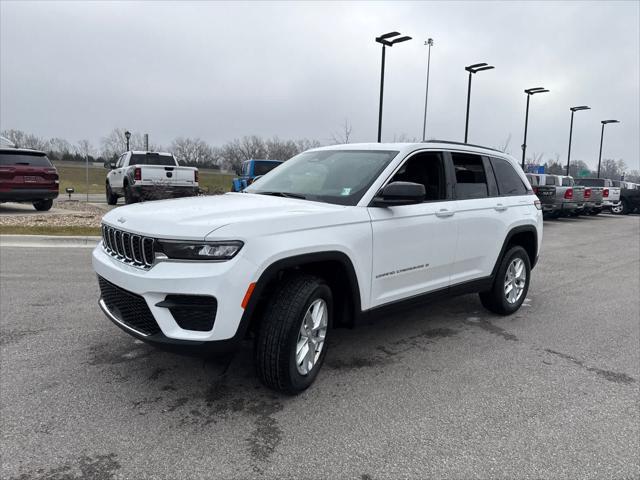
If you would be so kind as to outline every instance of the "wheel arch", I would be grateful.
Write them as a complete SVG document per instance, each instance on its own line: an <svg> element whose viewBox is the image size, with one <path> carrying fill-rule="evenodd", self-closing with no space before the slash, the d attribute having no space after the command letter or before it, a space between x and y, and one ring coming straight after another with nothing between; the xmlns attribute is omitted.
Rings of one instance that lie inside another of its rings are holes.
<svg viewBox="0 0 640 480"><path fill-rule="evenodd" d="M511 229L506 236L492 272L491 276L495 277L501 261L508 249L513 246L522 246L527 253L530 261L531 269L533 269L537 263L538 239L536 226L530 225L521 225Z"/></svg>
<svg viewBox="0 0 640 480"><path fill-rule="evenodd" d="M335 251L323 251L296 255L277 260L268 266L263 272L256 283L248 303L243 314L240 327L245 333L255 328L259 322L261 313L264 309L270 295L278 286L278 282L283 276L299 271L317 276L325 280L331 288L334 298L334 305L336 317L341 319L338 325L352 326L355 320L361 312L361 297L358 279L352 261L345 252Z"/></svg>

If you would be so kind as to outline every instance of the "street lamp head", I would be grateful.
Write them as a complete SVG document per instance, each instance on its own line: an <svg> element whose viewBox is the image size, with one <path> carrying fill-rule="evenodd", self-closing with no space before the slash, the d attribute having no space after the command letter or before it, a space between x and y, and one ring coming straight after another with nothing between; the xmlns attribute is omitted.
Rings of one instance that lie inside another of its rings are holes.
<svg viewBox="0 0 640 480"><path fill-rule="evenodd" d="M583 110L587 110L592 109L588 106L583 105L583 106L570 107L570 110L573 112Z"/></svg>
<svg viewBox="0 0 640 480"><path fill-rule="evenodd" d="M399 43L410 40L413 38L409 36L404 36L399 38L394 39L391 41L391 45L398 43Z"/></svg>
<svg viewBox="0 0 640 480"><path fill-rule="evenodd" d="M545 87L534 87L536 88L525 89L524 92L529 95L533 95L537 93L544 93L549 92L549 90L544 88Z"/></svg>
<svg viewBox="0 0 640 480"><path fill-rule="evenodd" d="M434 40L432 38L428 38L428 39L425 43L425 45L433 46L434 44Z"/></svg>
<svg viewBox="0 0 640 480"><path fill-rule="evenodd" d="M397 37L401 33L393 31L395 32L391 32L378 36L380 37L376 37L375 41L382 44L386 46L392 46L393 42L389 40L389 39L393 37Z"/></svg>
<svg viewBox="0 0 640 480"><path fill-rule="evenodd" d="M469 72L474 74L480 71L488 70L496 68L493 66L491 66L486 63L477 63L479 64L475 64L465 67L465 70Z"/></svg>
<svg viewBox="0 0 640 480"><path fill-rule="evenodd" d="M129 140L131 136L131 134L127 129L124 134L127 140Z"/></svg>
<svg viewBox="0 0 640 480"><path fill-rule="evenodd" d="M620 121L612 119L608 120L604 120L600 122L603 124L616 123L620 123Z"/></svg>

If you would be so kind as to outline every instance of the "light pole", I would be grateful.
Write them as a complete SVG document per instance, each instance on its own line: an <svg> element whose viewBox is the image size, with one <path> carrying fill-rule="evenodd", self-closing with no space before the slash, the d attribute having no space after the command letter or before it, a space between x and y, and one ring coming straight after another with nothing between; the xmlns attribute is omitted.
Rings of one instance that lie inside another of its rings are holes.
<svg viewBox="0 0 640 480"><path fill-rule="evenodd" d="M617 120L612 119L610 120L605 120L601 121L602 126L600 143L599 156L597 174L597 178L600 178L601 164L602 152L603 140L604 128L606 124L613 123L621 123Z"/></svg>
<svg viewBox="0 0 640 480"><path fill-rule="evenodd" d="M382 115L383 105L384 74L385 70L385 58L386 46L390 47L397 43L403 42L412 39L408 36L399 37L400 33L398 32L390 32L375 38L375 42L382 44L381 76L380 85L379 110L378 135L377 140L379 144L381 141ZM398 37L391 40L392 37Z"/></svg>
<svg viewBox="0 0 640 480"><path fill-rule="evenodd" d="M591 107L583 105L583 106L570 107L571 113L570 131L569 136L568 158L567 162L566 171L566 175L569 176L570 168L570 158L572 138L573 121L574 113L577 111L585 110L589 110Z"/></svg>
<svg viewBox="0 0 640 480"><path fill-rule="evenodd" d="M496 67L491 66L486 63L478 63L465 67L465 70L469 72L467 99L466 113L465 128L464 143L467 143L468 135L468 126L469 119L470 99L472 75L478 72L486 70L494 69Z"/></svg>
<svg viewBox="0 0 640 480"><path fill-rule="evenodd" d="M426 122L427 116L428 94L429 84L430 62L430 56L431 48L434 44L433 38L428 38L424 45L428 46L428 56L426 77L426 81L425 104L424 112L423 131L423 136L422 134L423 141L426 141Z"/></svg>
<svg viewBox="0 0 640 480"><path fill-rule="evenodd" d="M126 140L126 151L129 151L130 149L129 142L131 135L131 134L128 130L124 133Z"/></svg>
<svg viewBox="0 0 640 480"><path fill-rule="evenodd" d="M527 95L525 121L524 138L522 146L522 170L525 171L525 162L527 135L528 124L529 104L531 95L539 93L545 93L550 91L542 87L534 87L536 88L525 89L524 91Z"/></svg>

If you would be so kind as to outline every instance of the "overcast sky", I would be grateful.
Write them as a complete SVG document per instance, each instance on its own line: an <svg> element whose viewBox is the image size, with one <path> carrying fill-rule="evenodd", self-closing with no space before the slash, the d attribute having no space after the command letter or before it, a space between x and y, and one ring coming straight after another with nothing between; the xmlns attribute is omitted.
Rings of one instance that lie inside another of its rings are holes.
<svg viewBox="0 0 640 480"><path fill-rule="evenodd" d="M623 122L606 128L603 158L624 159L630 168L639 168L640 2L565 2L327 3L117 2L56 2L0 1L0 128L19 128L45 137L62 137L74 142L87 137L96 145L114 126L149 133L152 142L166 145L177 136L199 137L215 145L248 134L290 138L309 137L327 144L346 118L353 125L352 141L376 141L381 48L373 39L381 33L396 30L415 39L387 50L383 140L393 141L395 135L421 136L427 51L423 40L433 38L427 138L463 140L467 79L464 65L487 61L497 69L479 73L473 78L469 142L499 147L511 135L510 152L519 159L524 127L525 88L543 86L552 92L532 97L527 151L566 161L571 106L587 104L593 109L575 115L572 157L596 166L600 136L600 120L614 118Z"/></svg>

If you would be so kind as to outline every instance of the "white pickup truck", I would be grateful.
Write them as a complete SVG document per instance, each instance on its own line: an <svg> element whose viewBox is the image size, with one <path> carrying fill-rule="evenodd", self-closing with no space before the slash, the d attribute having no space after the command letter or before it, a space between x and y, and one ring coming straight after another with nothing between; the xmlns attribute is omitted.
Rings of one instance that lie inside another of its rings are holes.
<svg viewBox="0 0 640 480"><path fill-rule="evenodd" d="M621 191L620 187L614 186L613 181L609 179L595 178L582 178L576 179L576 183L590 188L595 192L602 191L602 206L601 210L607 210L616 213L621 209L621 201L620 197Z"/></svg>
<svg viewBox="0 0 640 480"><path fill-rule="evenodd" d="M193 196L198 193L198 169L191 167L181 167L171 153L140 151L129 151L122 154L116 162L106 163L104 167L110 169L106 179L105 187L107 203L115 206L119 197L125 196L125 203L129 204L145 199L157 199Z"/></svg>

